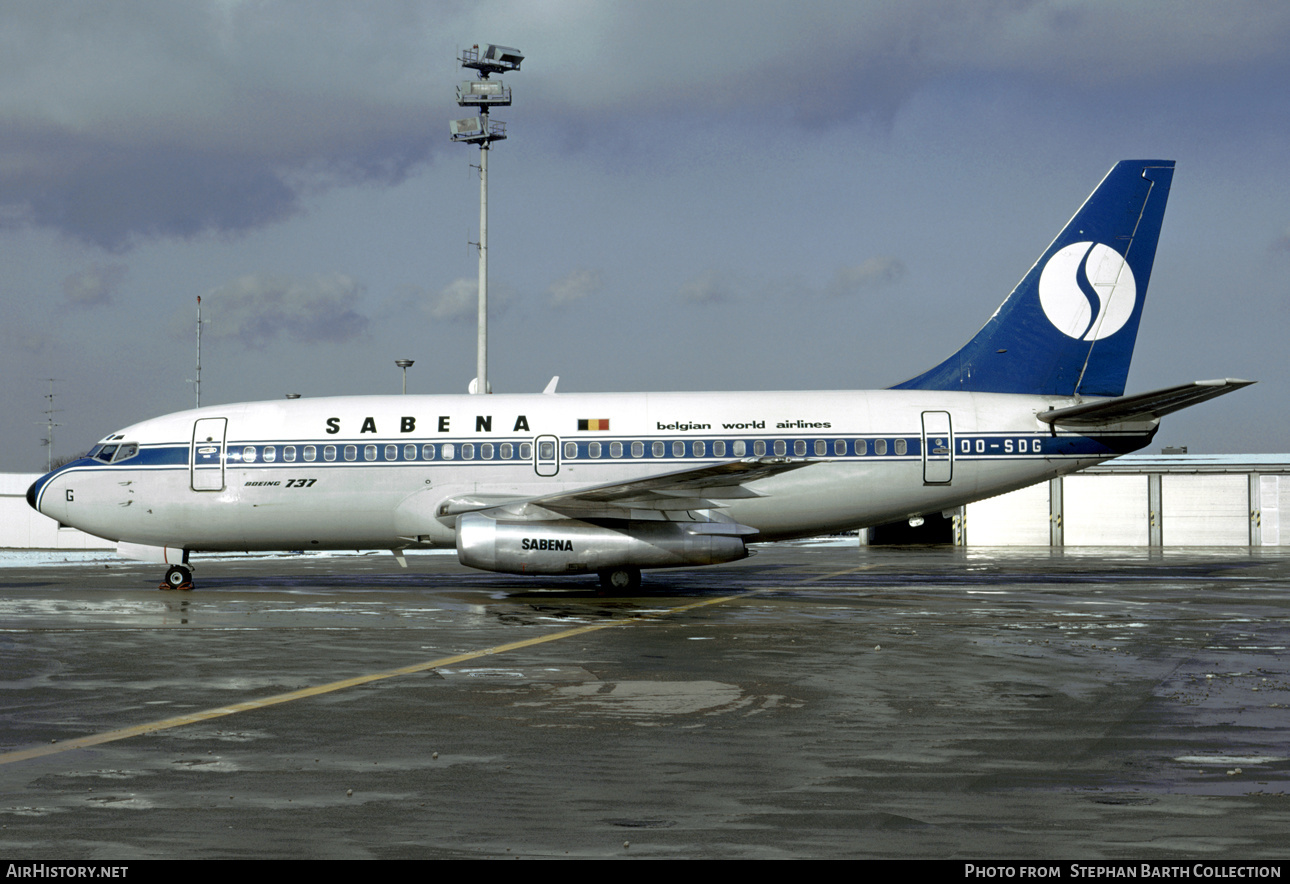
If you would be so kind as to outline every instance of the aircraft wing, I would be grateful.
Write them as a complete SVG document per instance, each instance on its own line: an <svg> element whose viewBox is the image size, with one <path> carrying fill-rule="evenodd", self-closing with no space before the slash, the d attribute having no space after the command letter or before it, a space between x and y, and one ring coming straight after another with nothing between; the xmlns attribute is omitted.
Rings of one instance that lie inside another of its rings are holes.
<svg viewBox="0 0 1290 884"><path fill-rule="evenodd" d="M632 509L644 509L677 511L721 507L715 500L762 496L744 486L748 483L808 466L816 461L783 457L748 458L625 481L576 489L538 497L503 500L466 496L443 502L438 513L441 518L468 512L495 510L511 518L540 517L542 509L573 517L628 518Z"/></svg>
<svg viewBox="0 0 1290 884"><path fill-rule="evenodd" d="M760 496L742 486L749 482L808 466L810 461L780 457L764 457L743 459L714 465L571 491L534 499L530 502L550 508L576 503L611 503L621 506L639 506L650 501L706 497L726 498ZM677 510L685 507L670 507Z"/></svg>
<svg viewBox="0 0 1290 884"><path fill-rule="evenodd" d="M1119 397L1050 410L1036 415L1039 420L1052 424L1075 425L1095 425L1152 420L1255 383L1254 381L1227 378L1197 381L1145 393Z"/></svg>

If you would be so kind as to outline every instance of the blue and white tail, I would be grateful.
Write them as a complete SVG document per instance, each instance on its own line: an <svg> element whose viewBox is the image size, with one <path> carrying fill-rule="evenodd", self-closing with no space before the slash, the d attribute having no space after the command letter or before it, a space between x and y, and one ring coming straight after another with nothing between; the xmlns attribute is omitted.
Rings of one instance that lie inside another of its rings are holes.
<svg viewBox="0 0 1290 884"><path fill-rule="evenodd" d="M983 328L961 350L931 370L893 388L1093 396L1123 395L1174 169L1174 161L1130 160L1117 163Z"/></svg>

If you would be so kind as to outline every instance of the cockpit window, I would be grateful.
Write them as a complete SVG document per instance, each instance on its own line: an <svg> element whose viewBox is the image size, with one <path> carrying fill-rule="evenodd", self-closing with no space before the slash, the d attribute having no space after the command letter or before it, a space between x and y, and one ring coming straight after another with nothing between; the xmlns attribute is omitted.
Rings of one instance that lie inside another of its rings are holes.
<svg viewBox="0 0 1290 884"><path fill-rule="evenodd" d="M105 463L117 463L138 455L139 447L137 443L121 443L119 444L107 444L95 446L86 456L90 457Z"/></svg>

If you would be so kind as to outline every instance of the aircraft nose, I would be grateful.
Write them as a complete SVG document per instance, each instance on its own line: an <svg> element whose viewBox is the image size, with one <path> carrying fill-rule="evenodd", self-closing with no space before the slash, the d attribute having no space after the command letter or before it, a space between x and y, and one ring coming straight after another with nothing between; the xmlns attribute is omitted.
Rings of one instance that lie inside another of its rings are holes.
<svg viewBox="0 0 1290 884"><path fill-rule="evenodd" d="M36 498L37 489L41 482L41 480L36 481L28 488L26 495L26 499L28 503L33 509L37 509Z"/></svg>

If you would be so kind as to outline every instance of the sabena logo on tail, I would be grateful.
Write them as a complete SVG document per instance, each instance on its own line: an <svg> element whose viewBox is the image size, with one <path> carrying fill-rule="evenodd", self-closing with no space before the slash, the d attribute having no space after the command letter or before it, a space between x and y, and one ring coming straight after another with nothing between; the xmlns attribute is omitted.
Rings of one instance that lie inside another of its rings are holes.
<svg viewBox="0 0 1290 884"><path fill-rule="evenodd" d="M1137 291L1133 273L1124 257L1108 245L1085 241L1068 245L1054 254L1043 268L1038 287L1041 306L1049 321L1067 337L1093 342L1108 337L1123 328L1132 315L1136 301Z"/></svg>

